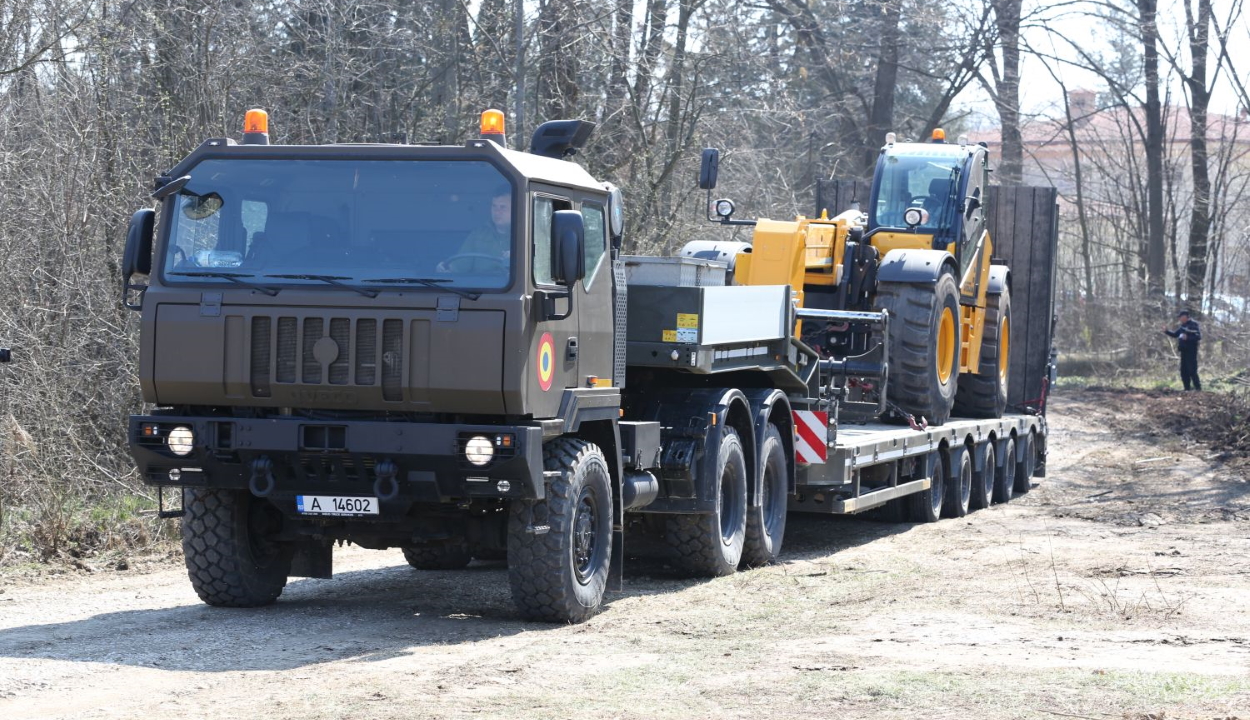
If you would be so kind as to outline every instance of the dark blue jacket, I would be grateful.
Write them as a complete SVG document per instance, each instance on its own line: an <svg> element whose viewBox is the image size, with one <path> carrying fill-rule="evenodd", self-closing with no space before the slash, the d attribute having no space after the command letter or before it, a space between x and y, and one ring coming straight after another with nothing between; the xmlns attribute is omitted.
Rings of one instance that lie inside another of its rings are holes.
<svg viewBox="0 0 1250 720"><path fill-rule="evenodd" d="M1199 324L1197 321L1191 319L1181 325L1174 331L1165 330L1165 334L1178 339L1178 349L1196 349L1201 339L1201 332Z"/></svg>

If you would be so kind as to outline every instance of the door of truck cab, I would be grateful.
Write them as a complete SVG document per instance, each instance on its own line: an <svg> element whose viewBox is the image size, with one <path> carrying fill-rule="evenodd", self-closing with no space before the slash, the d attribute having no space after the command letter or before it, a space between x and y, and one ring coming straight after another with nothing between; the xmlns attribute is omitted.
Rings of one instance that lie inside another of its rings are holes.
<svg viewBox="0 0 1250 720"><path fill-rule="evenodd" d="M557 416L564 389L611 386L613 365L613 320L611 260L607 242L606 204L603 198L566 188L534 187L530 193L531 277L536 290L558 294L564 291L553 279L552 216L558 210L576 210L582 212L585 231L585 276L573 284L567 300L559 299L555 304L559 314L569 313L564 319L550 319L539 316L532 341L526 387L531 409L536 418Z"/></svg>

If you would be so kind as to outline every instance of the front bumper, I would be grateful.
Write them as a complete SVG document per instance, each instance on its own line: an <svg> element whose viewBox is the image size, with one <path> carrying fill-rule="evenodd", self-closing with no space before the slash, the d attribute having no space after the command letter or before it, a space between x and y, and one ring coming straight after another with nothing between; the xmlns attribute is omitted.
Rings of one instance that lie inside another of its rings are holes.
<svg viewBox="0 0 1250 720"><path fill-rule="evenodd" d="M316 421L291 417L259 419L166 415L130 416L128 442L143 482L149 485L255 490L257 475L268 475L259 483L277 506L294 505L296 495L379 496L383 516L405 513L415 503L453 504L481 498L544 498L541 427L364 421ZM494 457L486 466L473 466L464 455L465 440L477 434L493 440L512 435L512 448L497 447ZM190 454L176 455L165 441L170 429L189 426L195 435ZM394 485L379 483L379 476L394 477Z"/></svg>

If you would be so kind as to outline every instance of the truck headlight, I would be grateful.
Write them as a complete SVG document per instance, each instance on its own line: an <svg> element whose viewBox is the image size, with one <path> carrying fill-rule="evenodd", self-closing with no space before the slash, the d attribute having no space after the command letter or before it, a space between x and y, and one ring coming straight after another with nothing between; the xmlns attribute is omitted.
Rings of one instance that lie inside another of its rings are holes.
<svg viewBox="0 0 1250 720"><path fill-rule="evenodd" d="M464 451L466 459L475 466L483 466L489 463L493 457L494 453L494 448L491 440L484 436L478 435L472 437L466 442Z"/></svg>
<svg viewBox="0 0 1250 720"><path fill-rule="evenodd" d="M194 435L190 427L183 426L179 426L172 429L167 436L166 441L168 447L175 454L181 456L185 456L191 453L193 449Z"/></svg>

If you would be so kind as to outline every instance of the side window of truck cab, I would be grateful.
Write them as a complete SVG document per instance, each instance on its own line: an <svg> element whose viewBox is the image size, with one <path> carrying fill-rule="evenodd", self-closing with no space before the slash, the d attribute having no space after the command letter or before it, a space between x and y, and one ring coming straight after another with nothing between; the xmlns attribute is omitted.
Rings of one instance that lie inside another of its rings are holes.
<svg viewBox="0 0 1250 720"><path fill-rule="evenodd" d="M583 284L588 291L597 276L600 262L606 252L606 237L605 214L602 206L589 203L583 203L581 209L584 225L585 248L584 253L586 272L586 276Z"/></svg>
<svg viewBox="0 0 1250 720"><path fill-rule="evenodd" d="M532 209L533 280L535 284L551 286L556 284L553 274L553 252L551 232L554 211L573 209L569 200L540 195L534 197Z"/></svg>

